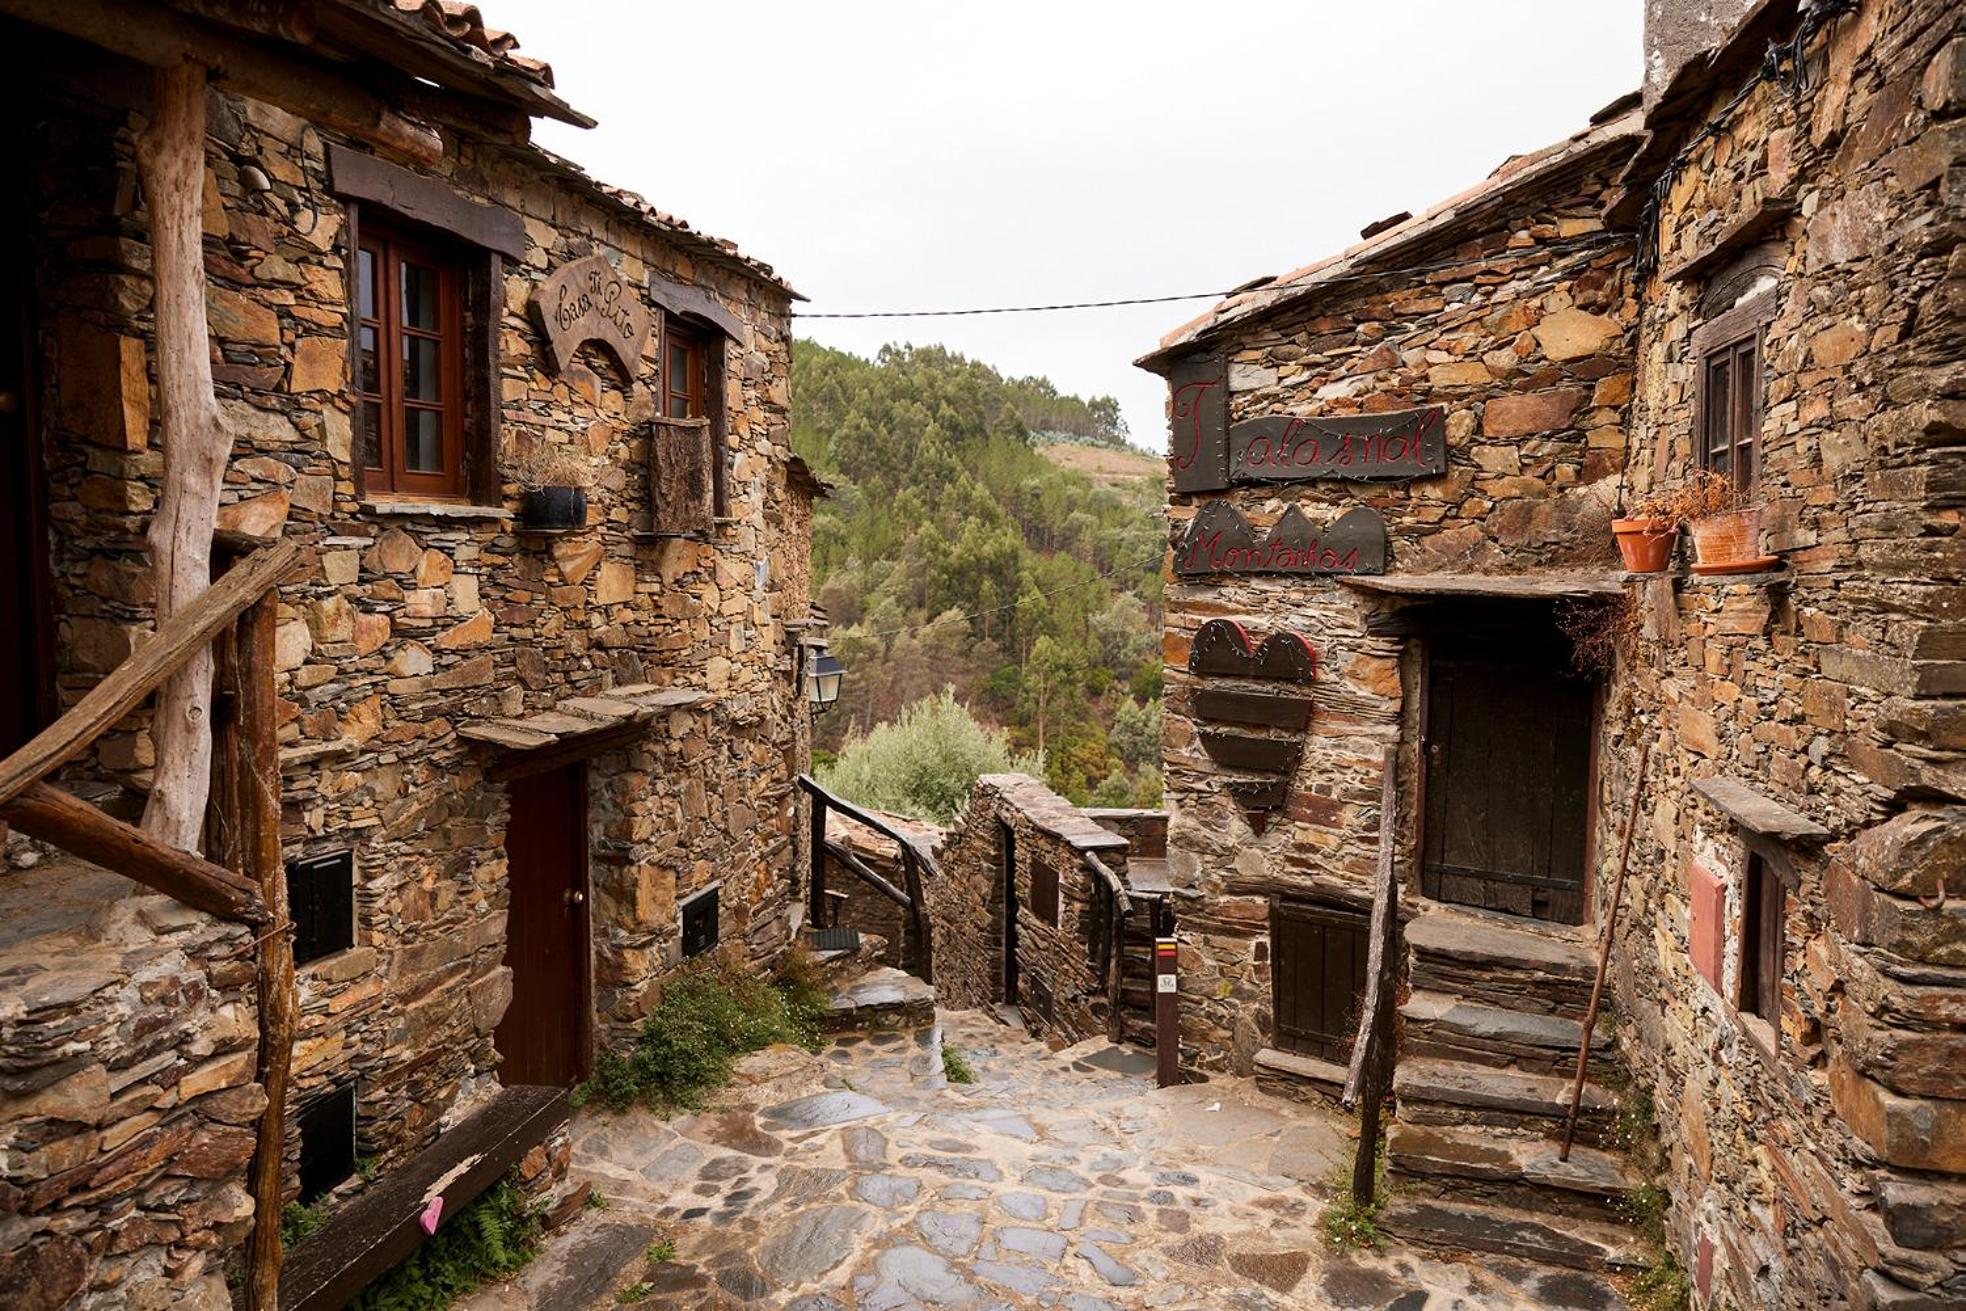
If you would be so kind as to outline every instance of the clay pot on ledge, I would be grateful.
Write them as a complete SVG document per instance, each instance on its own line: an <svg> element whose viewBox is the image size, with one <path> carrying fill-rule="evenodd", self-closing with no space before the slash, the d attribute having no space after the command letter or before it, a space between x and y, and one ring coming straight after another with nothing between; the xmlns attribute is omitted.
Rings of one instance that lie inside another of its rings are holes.
<svg viewBox="0 0 1966 1311"><path fill-rule="evenodd" d="M1626 570L1632 573L1656 573L1665 570L1677 533L1677 525L1673 520L1659 515L1613 519L1611 527Z"/></svg>
<svg viewBox="0 0 1966 1311"><path fill-rule="evenodd" d="M536 531L564 531L584 526L587 506L585 489L577 486L548 486L524 491L521 505L521 521L526 528Z"/></svg>
<svg viewBox="0 0 1966 1311"><path fill-rule="evenodd" d="M1748 506L1740 509L1689 519L1688 523L1698 558L1691 568L1695 574L1719 575L1761 572L1778 564L1776 556L1763 554L1759 549L1763 506Z"/></svg>

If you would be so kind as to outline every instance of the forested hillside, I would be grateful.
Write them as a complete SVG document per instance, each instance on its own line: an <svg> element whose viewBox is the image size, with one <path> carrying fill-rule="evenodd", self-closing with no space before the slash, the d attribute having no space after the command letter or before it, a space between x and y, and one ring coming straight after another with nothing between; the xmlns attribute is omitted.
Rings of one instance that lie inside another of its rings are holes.
<svg viewBox="0 0 1966 1311"><path fill-rule="evenodd" d="M1040 757L1050 785L1081 804L1155 804L1159 801L1160 583L1163 512L1159 477L1092 476L1043 455L1039 447L1060 440L1124 449L1125 433L1112 399L1061 396L1047 379L1013 379L939 347L887 347L872 361L801 340L793 353L794 446L837 490L819 506L813 533L817 597L832 619L831 646L849 671L839 705L816 723L821 760L946 687L985 727L1002 729L1010 754Z"/></svg>

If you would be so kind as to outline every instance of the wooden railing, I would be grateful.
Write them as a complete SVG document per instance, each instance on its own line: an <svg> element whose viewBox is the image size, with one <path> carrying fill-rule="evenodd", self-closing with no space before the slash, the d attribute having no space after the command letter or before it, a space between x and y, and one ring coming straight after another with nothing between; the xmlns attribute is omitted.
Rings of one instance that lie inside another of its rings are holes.
<svg viewBox="0 0 1966 1311"><path fill-rule="evenodd" d="M266 1095L248 1180L256 1215L248 1242L245 1305L253 1311L274 1311L282 1256L279 1226L286 1101L295 1012L294 971L279 836L280 807L274 648L278 585L292 574L301 556L293 542L279 542L253 550L187 607L160 625L126 660L55 722L0 763L0 821L200 910L255 929L259 1031L257 1077ZM82 753L209 643L216 656L212 794L207 828L216 861L171 846L44 781Z"/></svg>
<svg viewBox="0 0 1966 1311"><path fill-rule="evenodd" d="M800 775L796 781L810 799L810 874L808 890L808 919L816 927L823 927L827 908L827 869L833 861L903 909L909 928L905 968L926 982L933 982L931 925L924 892L923 874L939 878L940 870L932 854L916 840L884 820L834 795L807 775ZM870 867L846 846L827 838L827 815L834 810L896 843L905 886L899 888Z"/></svg>
<svg viewBox="0 0 1966 1311"><path fill-rule="evenodd" d="M1125 1009L1123 992L1124 946L1129 917L1133 908L1132 900L1122 880L1091 851L1082 852L1082 863L1089 876L1090 896L1098 899L1103 911L1105 934L1100 965L1108 1007L1108 1036L1117 1044L1125 1039Z"/></svg>

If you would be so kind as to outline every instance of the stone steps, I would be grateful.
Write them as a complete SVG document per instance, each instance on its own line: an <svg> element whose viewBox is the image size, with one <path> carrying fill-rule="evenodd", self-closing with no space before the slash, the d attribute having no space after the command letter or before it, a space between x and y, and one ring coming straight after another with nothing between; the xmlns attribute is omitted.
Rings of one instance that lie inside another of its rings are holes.
<svg viewBox="0 0 1966 1311"><path fill-rule="evenodd" d="M1479 1128L1416 1124L1402 1121L1392 1125L1387 1142L1388 1183L1408 1193L1456 1201L1474 1201L1530 1214L1555 1213L1612 1223L1622 1220L1619 1205L1625 1194L1642 1181L1620 1157L1577 1142L1568 1161L1560 1160L1558 1139Z"/></svg>
<svg viewBox="0 0 1966 1311"><path fill-rule="evenodd" d="M1581 1020L1586 1010L1596 969L1595 944L1586 935L1558 926L1525 927L1535 923L1438 907L1417 914L1404 928L1404 940L1410 954L1409 984L1415 992L1432 992L1499 1009Z"/></svg>
<svg viewBox="0 0 1966 1311"><path fill-rule="evenodd" d="M1519 1208L1396 1193L1387 1198L1377 1218L1381 1227L1406 1240L1448 1250L1485 1252L1575 1269L1596 1271L1635 1269L1646 1264L1647 1257L1637 1236L1628 1227L1569 1216L1545 1217Z"/></svg>
<svg viewBox="0 0 1966 1311"><path fill-rule="evenodd" d="M934 1025L936 996L933 986L894 967L880 966L837 984L829 999L829 1012L824 1028L832 1033L871 1030L918 1029Z"/></svg>
<svg viewBox="0 0 1966 1311"><path fill-rule="evenodd" d="M1439 992L1415 991L1401 1008L1403 1020L1402 1051L1407 1055L1514 1068L1531 1073L1563 1076L1573 1073L1583 1025L1566 1016L1499 1007ZM1618 1066L1617 1048L1613 1037L1601 1023L1593 1033L1590 1071L1595 1075Z"/></svg>
<svg viewBox="0 0 1966 1311"><path fill-rule="evenodd" d="M1571 1080L1559 1076L1528 1073L1481 1064L1437 1059L1402 1057L1395 1072L1394 1087L1401 1122L1431 1125L1487 1126L1549 1136L1559 1136L1570 1099ZM1578 1141L1603 1145L1608 1139L1617 1108L1615 1094L1597 1083L1585 1083L1577 1133Z"/></svg>
<svg viewBox="0 0 1966 1311"><path fill-rule="evenodd" d="M1265 1048L1254 1055L1254 1076L1258 1088L1271 1094L1295 1100L1335 1104L1340 1100L1348 1073L1347 1067L1301 1053Z"/></svg>

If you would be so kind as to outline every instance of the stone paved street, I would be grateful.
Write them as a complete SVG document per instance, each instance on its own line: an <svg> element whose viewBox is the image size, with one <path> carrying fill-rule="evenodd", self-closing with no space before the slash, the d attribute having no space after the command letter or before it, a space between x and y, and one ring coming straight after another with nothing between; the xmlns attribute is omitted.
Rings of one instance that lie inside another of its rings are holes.
<svg viewBox="0 0 1966 1311"><path fill-rule="evenodd" d="M459 1305L478 1311L614 1306L622 1300L663 1311L753 1307L806 1311L910 1311L915 1308L1242 1311L1303 1307L1496 1310L1526 1305L1590 1308L1622 1306L1599 1280L1489 1258L1479 1268L1397 1252L1362 1259L1331 1254L1315 1222L1348 1149L1342 1119L1228 1079L1157 1092L1145 1054L1091 1042L1058 1054L977 1012L941 1013L943 1032L976 1068L977 1084L947 1085L933 1031L845 1036L818 1057L779 1047L750 1058L714 1110L668 1123L649 1113L586 1112L576 1125L573 1169L607 1200L554 1237L542 1258L510 1284L482 1290ZM664 1239L675 1246L674 1260L651 1264L647 1249Z"/></svg>

